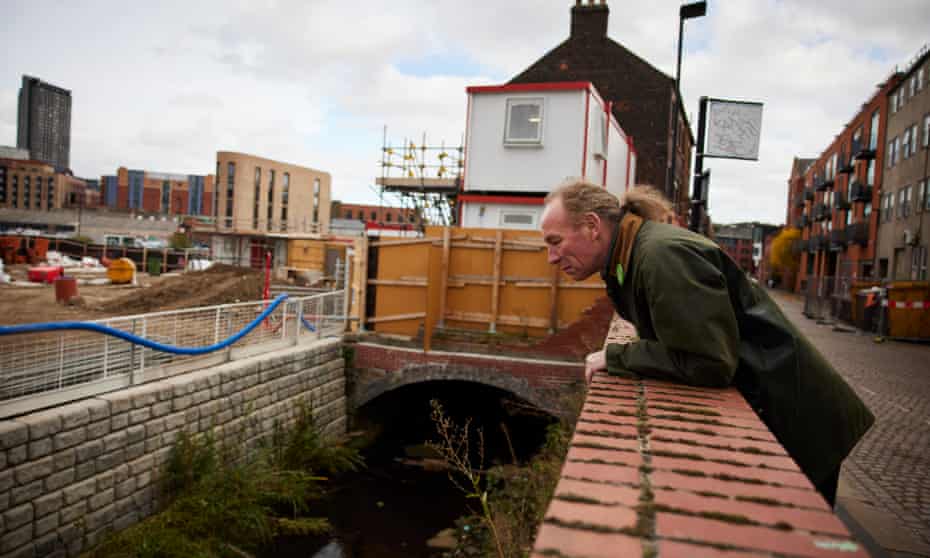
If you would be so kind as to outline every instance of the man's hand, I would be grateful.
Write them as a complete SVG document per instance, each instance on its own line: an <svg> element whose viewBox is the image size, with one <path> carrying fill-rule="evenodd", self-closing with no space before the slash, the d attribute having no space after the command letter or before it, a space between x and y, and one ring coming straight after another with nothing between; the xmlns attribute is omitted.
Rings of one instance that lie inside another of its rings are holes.
<svg viewBox="0 0 930 558"><path fill-rule="evenodd" d="M585 362L585 377L587 385L591 383L594 373L600 371L607 371L606 358L606 352L602 350L587 355Z"/></svg>

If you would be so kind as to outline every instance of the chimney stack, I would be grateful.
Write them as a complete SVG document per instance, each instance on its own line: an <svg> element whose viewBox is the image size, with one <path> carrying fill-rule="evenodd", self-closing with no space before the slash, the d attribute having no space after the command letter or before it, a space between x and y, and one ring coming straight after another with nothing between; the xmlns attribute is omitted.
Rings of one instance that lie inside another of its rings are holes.
<svg viewBox="0 0 930 558"><path fill-rule="evenodd" d="M605 0L576 0L571 12L571 23L570 38L601 38L607 36L607 29L609 10Z"/></svg>

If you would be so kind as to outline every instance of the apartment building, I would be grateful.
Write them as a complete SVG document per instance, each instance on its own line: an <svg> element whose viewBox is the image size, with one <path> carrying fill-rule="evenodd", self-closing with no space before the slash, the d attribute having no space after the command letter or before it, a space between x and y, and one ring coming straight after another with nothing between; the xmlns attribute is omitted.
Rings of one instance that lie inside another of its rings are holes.
<svg viewBox="0 0 930 558"><path fill-rule="evenodd" d="M81 204L86 184L78 178L62 173L56 172L53 165L41 161L25 159L0 159L0 207L25 210L49 210L70 207L76 207Z"/></svg>
<svg viewBox="0 0 930 558"><path fill-rule="evenodd" d="M752 223L740 223L728 225L714 225L714 239L720 246L738 265L744 272L751 273L753 269L753 230Z"/></svg>
<svg viewBox="0 0 930 558"><path fill-rule="evenodd" d="M216 217L217 231L240 232L250 234L273 233L325 233L329 230L331 198L331 175L327 172L237 152L219 151L216 160L217 195L214 200L214 213Z"/></svg>
<svg viewBox="0 0 930 558"><path fill-rule="evenodd" d="M102 204L111 208L167 215L212 215L214 195L214 175L190 175L130 169L119 166L115 175L105 175L100 178Z"/></svg>
<svg viewBox="0 0 930 558"><path fill-rule="evenodd" d="M889 112L886 145L888 155L885 162L883 189L881 197L880 224L878 228L877 257L879 277L891 280L928 280L928 245L930 241L930 170L927 165L930 161L930 50L926 46L909 65L899 81L888 93Z"/></svg>
<svg viewBox="0 0 930 558"><path fill-rule="evenodd" d="M17 139L17 148L29 150L32 158L52 165L57 170L62 171L70 168L71 123L71 114L72 102L71 91L51 84L34 77L23 75L19 95Z"/></svg>
<svg viewBox="0 0 930 558"><path fill-rule="evenodd" d="M840 307L849 307L849 288L853 281L876 277L874 266L878 221L877 212L873 210L879 204L883 180L883 165L887 156L885 136L888 117L888 93L900 83L901 75L895 71L883 82L821 154L812 161L796 158L790 181L788 205L789 223L802 229L800 264L794 287L796 291L816 292L820 296L836 298Z"/></svg>

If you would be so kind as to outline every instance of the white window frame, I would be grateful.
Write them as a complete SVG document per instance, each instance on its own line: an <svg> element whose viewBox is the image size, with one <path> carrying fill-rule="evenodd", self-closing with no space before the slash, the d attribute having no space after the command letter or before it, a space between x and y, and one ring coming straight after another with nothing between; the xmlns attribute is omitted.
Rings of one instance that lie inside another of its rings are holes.
<svg viewBox="0 0 930 558"><path fill-rule="evenodd" d="M545 118L545 106L544 98L538 97L512 97L506 99L506 109L504 133L504 145L542 145L543 141L543 133ZM533 138L514 138L510 136L512 111L515 106L520 106L523 105L534 105L538 106L539 112L539 121L537 129L537 137Z"/></svg>

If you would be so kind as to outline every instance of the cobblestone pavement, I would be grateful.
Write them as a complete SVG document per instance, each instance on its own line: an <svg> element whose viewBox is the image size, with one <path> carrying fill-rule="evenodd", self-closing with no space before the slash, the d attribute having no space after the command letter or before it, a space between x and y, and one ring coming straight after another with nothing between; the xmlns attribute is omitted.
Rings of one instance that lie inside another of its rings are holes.
<svg viewBox="0 0 930 558"><path fill-rule="evenodd" d="M908 528L924 547L930 544L930 345L924 345L894 342L875 343L872 336L858 331L846 332L836 331L832 325L820 325L802 315L803 300L797 296L775 291L770 291L784 312L846 379L876 416L876 422L845 462L843 468L844 480L874 506Z"/></svg>

